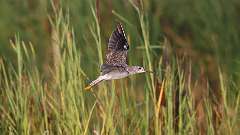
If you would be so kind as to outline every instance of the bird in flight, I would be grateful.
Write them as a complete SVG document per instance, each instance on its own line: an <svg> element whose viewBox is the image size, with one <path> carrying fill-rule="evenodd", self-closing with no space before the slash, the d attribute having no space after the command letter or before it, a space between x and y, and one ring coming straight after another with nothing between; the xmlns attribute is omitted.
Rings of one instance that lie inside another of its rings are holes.
<svg viewBox="0 0 240 135"><path fill-rule="evenodd" d="M120 79L128 76L131 75L139 73L143 73L147 71L142 67L138 66L129 66L127 63L127 54L129 49L129 45L126 38L123 27L122 26L120 23L118 23L116 28L112 33L109 39L105 63L101 65L101 74L97 79L93 81L86 87L85 86L85 90L89 90L95 85L105 80L109 80Z"/></svg>

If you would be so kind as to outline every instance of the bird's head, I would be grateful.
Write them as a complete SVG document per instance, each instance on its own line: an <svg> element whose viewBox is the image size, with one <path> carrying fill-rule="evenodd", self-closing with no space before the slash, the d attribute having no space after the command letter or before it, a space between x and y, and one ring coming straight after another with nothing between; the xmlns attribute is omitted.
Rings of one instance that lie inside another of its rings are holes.
<svg viewBox="0 0 240 135"><path fill-rule="evenodd" d="M142 73L146 72L144 68L139 66L132 66L127 69L130 74L133 74Z"/></svg>

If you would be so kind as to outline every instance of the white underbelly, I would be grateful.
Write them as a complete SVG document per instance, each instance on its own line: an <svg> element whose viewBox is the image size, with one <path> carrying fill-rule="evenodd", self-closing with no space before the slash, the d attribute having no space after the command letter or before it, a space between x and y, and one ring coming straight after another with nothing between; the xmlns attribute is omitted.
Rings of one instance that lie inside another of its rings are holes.
<svg viewBox="0 0 240 135"><path fill-rule="evenodd" d="M118 72L111 72L105 75L106 79L107 80L120 79L128 76L128 72L120 72L122 73Z"/></svg>

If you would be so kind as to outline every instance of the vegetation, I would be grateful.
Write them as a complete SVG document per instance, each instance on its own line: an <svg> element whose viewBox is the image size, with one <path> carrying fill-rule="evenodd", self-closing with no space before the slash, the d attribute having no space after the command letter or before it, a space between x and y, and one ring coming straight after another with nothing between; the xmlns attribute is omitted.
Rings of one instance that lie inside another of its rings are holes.
<svg viewBox="0 0 240 135"><path fill-rule="evenodd" d="M239 58L239 40L240 31L238 25L239 2L232 0L227 2L218 0L209 2L208 0L198 1L185 0L180 3L176 0L168 1L159 1L155 0L147 1L136 0L122 1L97 1L80 0L62 1L56 0L50 1L34 1L30 0L25 2L15 1L1 1L0 12L3 21L0 22L0 75L0 133L5 134L131 134L234 134L240 133L240 112ZM98 75L100 65L104 62L107 40L118 21L123 23L130 44L129 59L129 65L143 65L146 69L156 72L152 74L144 74L132 76L124 79L105 82L96 87L91 92L83 90L87 83ZM14 26L6 28L6 24Z"/></svg>

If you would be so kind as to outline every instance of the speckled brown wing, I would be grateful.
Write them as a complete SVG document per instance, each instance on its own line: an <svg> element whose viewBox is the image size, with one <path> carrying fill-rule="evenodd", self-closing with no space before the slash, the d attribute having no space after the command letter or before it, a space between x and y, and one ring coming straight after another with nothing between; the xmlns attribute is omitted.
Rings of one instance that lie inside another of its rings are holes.
<svg viewBox="0 0 240 135"><path fill-rule="evenodd" d="M116 28L111 35L111 36L108 43L108 47L107 51L105 64L109 65L118 66L126 67L127 65L127 52L129 48L129 46L126 38L125 35L122 25L119 23Z"/></svg>

